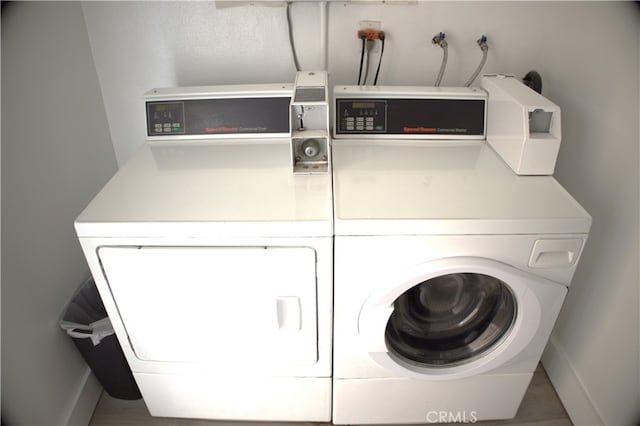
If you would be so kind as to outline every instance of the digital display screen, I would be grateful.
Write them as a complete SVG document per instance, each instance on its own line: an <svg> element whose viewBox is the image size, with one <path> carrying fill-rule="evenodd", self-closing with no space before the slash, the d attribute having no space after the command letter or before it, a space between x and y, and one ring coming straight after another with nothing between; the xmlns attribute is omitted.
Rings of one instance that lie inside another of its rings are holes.
<svg viewBox="0 0 640 426"><path fill-rule="evenodd" d="M373 102L353 102L352 104L352 108L355 109L371 109L375 108L375 103Z"/></svg>
<svg viewBox="0 0 640 426"><path fill-rule="evenodd" d="M158 104L154 105L155 111L161 112L170 111L174 109L176 104L174 103L167 103L165 104Z"/></svg>

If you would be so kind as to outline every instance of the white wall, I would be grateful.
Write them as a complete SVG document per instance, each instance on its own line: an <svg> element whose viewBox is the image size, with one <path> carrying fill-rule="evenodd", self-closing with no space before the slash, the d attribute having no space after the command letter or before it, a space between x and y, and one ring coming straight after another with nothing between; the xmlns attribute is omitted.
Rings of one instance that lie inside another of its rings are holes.
<svg viewBox="0 0 640 426"><path fill-rule="evenodd" d="M58 328L58 319L73 292L88 277L88 270L73 228L75 218L117 167L80 4L14 2L2 9L2 343L2 418L9 424L40 425L87 424L101 390L69 338Z"/></svg>
<svg viewBox="0 0 640 426"><path fill-rule="evenodd" d="M585 6L579 16L580 24L571 23L571 32L552 32L557 42L549 57L556 65L553 84L549 85L549 94L563 109L563 137L556 175L558 179L593 216L592 230L573 284L544 358L544 363L575 424L633 424L640 420L640 321L638 255L638 234L639 200L638 196L640 135L636 124L639 119L639 54L640 8L634 3L609 5L594 3ZM572 47L577 45L581 54L572 54ZM593 59L588 53L595 50L599 53ZM605 40L598 40L605 33Z"/></svg>

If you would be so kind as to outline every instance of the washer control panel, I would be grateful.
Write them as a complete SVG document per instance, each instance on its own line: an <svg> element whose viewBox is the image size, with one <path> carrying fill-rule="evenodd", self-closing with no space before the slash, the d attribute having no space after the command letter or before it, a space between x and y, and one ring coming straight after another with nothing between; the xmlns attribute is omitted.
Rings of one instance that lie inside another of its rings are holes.
<svg viewBox="0 0 640 426"><path fill-rule="evenodd" d="M476 88L441 87L337 86L334 90L335 113L334 138L415 139L473 139L484 140L486 133L487 94L484 90Z"/></svg>
<svg viewBox="0 0 640 426"><path fill-rule="evenodd" d="M358 100L337 100L337 111L339 115L339 131L347 133L351 132L384 133L387 129L386 116L387 100L373 100L362 99Z"/></svg>

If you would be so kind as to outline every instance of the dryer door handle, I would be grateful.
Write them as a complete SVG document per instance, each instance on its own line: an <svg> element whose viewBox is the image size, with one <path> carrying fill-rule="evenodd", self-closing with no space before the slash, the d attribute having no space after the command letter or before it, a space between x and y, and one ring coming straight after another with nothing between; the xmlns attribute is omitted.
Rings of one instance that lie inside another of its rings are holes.
<svg viewBox="0 0 640 426"><path fill-rule="evenodd" d="M276 298L276 316L278 329L289 331L299 331L301 328L301 313L300 298L296 296L282 296Z"/></svg>

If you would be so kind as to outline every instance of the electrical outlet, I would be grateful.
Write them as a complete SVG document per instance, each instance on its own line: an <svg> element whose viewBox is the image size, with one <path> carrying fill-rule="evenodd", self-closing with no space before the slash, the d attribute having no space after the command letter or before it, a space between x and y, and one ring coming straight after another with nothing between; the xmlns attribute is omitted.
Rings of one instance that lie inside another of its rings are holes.
<svg viewBox="0 0 640 426"><path fill-rule="evenodd" d="M382 26L381 21L375 20L361 20L360 23L360 31L382 31ZM371 52L374 53L380 53L380 43L376 42ZM361 45L359 43L359 49L361 49Z"/></svg>
<svg viewBox="0 0 640 426"><path fill-rule="evenodd" d="M367 29L365 30L359 30L357 35L359 39L363 38L363 37L367 39L376 40L383 39L385 34L384 31L373 30L371 29Z"/></svg>

